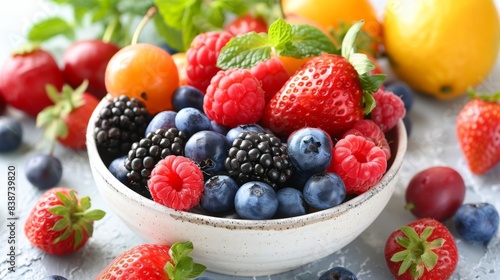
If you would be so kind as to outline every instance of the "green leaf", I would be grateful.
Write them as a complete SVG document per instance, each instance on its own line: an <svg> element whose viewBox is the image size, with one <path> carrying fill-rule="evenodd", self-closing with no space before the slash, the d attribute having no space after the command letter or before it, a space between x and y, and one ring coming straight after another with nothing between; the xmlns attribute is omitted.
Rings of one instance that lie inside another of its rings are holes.
<svg viewBox="0 0 500 280"><path fill-rule="evenodd" d="M374 63L368 58L366 54L360 53L354 53L350 55L349 61L354 67L360 76L361 75L366 74L376 68Z"/></svg>
<svg viewBox="0 0 500 280"><path fill-rule="evenodd" d="M85 211L89 209L91 206L91 204L90 197L86 196L87 197L84 197L80 199L81 211Z"/></svg>
<svg viewBox="0 0 500 280"><path fill-rule="evenodd" d="M58 220L51 229L51 230L55 231L59 231L64 229L70 225L70 221L69 218L65 218Z"/></svg>
<svg viewBox="0 0 500 280"><path fill-rule="evenodd" d="M363 90L363 95L362 99L363 105L363 111L364 115L368 115L375 107L376 105L376 101L371 93L364 91Z"/></svg>
<svg viewBox="0 0 500 280"><path fill-rule="evenodd" d="M298 58L303 58L321 55L323 53L329 53L333 54L336 53L336 49L332 41L321 31L315 27L308 25L303 24L299 25L291 25L291 44L287 45L284 49L277 50L277 53L280 55Z"/></svg>
<svg viewBox="0 0 500 280"><path fill-rule="evenodd" d="M27 36L30 41L41 42L46 41L54 37L59 35L63 35L72 40L73 40L75 36L72 25L65 20L59 17L50 17L42 20L34 24L29 31Z"/></svg>
<svg viewBox="0 0 500 280"><path fill-rule="evenodd" d="M183 17L182 24L182 29L183 45L186 50L189 48L192 41L200 32L200 30L198 29L196 24L192 24L195 17L200 11L200 7L196 5L192 5L192 6L187 7L185 11L184 10L185 16Z"/></svg>
<svg viewBox="0 0 500 280"><path fill-rule="evenodd" d="M57 205L48 209L49 212L55 215L60 216L68 216L69 214L69 212L68 207L67 207L63 205Z"/></svg>
<svg viewBox="0 0 500 280"><path fill-rule="evenodd" d="M75 248L78 247L83 240L83 233L81 227L77 226L75 226L73 230L74 230L74 240L73 249L77 249Z"/></svg>
<svg viewBox="0 0 500 280"><path fill-rule="evenodd" d="M217 62L217 66L222 69L239 68L249 69L262 61L269 59L271 56L272 45L269 41L268 35L264 33L258 34L254 32L249 33L232 38L220 52Z"/></svg>
<svg viewBox="0 0 500 280"><path fill-rule="evenodd" d="M343 39L342 44L341 51L341 55L348 60L350 60L350 55L354 53L355 53L355 41L359 32L361 28L364 23L363 19L362 21L359 22L352 25L347 32Z"/></svg>
<svg viewBox="0 0 500 280"><path fill-rule="evenodd" d="M428 251L427 251L421 255L422 262L423 262L427 269L428 270L429 270L433 269L436 264L437 264L439 257L437 254L430 250Z"/></svg>
<svg viewBox="0 0 500 280"><path fill-rule="evenodd" d="M278 19L270 25L268 32L269 40L272 45L277 49L282 49L285 45L291 41L292 37L292 29L291 25L287 23L282 19Z"/></svg>
<svg viewBox="0 0 500 280"><path fill-rule="evenodd" d="M95 221L98 220L102 219L105 216L106 212L102 210L96 209L85 213L84 216L84 218Z"/></svg>
<svg viewBox="0 0 500 280"><path fill-rule="evenodd" d="M165 23L159 14L155 14L153 17L153 22L158 35L162 37L166 43L172 48L179 51L185 51L182 36L182 32L167 25Z"/></svg>
<svg viewBox="0 0 500 280"><path fill-rule="evenodd" d="M190 255L194 248L192 242L177 242L171 246L172 257L175 263L182 258L184 258Z"/></svg>
<svg viewBox="0 0 500 280"><path fill-rule="evenodd" d="M66 229L63 233L63 234L54 239L53 244L55 244L59 242L68 238L71 234L73 230L72 227L66 227Z"/></svg>
<svg viewBox="0 0 500 280"><path fill-rule="evenodd" d="M189 278L194 278L200 275L206 270L206 266L203 265L198 263L194 263L194 265L192 269L190 274L186 277Z"/></svg>
<svg viewBox="0 0 500 280"><path fill-rule="evenodd" d="M56 195L63 204L65 206L72 210L73 207L73 203L68 196L60 192L56 192Z"/></svg>
<svg viewBox="0 0 500 280"><path fill-rule="evenodd" d="M196 263L193 260L189 255L193 250L193 246L192 242L186 241L188 242L178 242L172 245L170 249L170 254L172 261L167 263L164 269L167 273L170 279L183 279L194 278L202 274L206 268L204 265Z"/></svg>
<svg viewBox="0 0 500 280"><path fill-rule="evenodd" d="M213 6L217 6L224 10L232 13L236 15L242 15L247 12L249 8L247 4L248 4L248 0L217 0L213 1Z"/></svg>
<svg viewBox="0 0 500 280"><path fill-rule="evenodd" d="M158 10L165 23L169 26L176 29L181 30L183 29L183 20L185 17L185 10L190 6L196 3L198 0L154 0L154 3ZM191 19L187 19L190 21Z"/></svg>

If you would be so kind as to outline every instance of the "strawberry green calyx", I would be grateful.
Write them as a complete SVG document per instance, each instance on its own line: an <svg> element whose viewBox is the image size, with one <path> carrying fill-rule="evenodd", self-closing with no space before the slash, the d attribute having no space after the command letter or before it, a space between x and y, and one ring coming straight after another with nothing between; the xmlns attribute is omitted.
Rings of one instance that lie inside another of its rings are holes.
<svg viewBox="0 0 500 280"><path fill-rule="evenodd" d="M474 89L470 88L469 88L467 92L468 96L472 99L478 98L488 102L493 102L500 103L500 92L493 93L489 94L485 93L479 93L474 91Z"/></svg>
<svg viewBox="0 0 500 280"><path fill-rule="evenodd" d="M83 105L84 103L83 98L83 94L87 88L88 84L86 79L78 88L73 89L68 85L64 85L61 92L58 92L54 86L50 85L45 86L48 97L55 103L52 105L47 107L38 114L36 120L36 127L44 127L44 135L54 146L56 138L65 138L68 133L68 128L63 118L67 116L75 109Z"/></svg>
<svg viewBox="0 0 500 280"><path fill-rule="evenodd" d="M54 231L64 231L61 235L54 240L54 244L66 239L74 232L74 248L77 248L79 244L83 241L85 231L89 237L93 235L93 222L101 219L105 216L105 212L97 209L93 210L89 210L91 206L90 199L88 196L84 197L79 200L74 190L70 190L69 196L57 191L56 194L62 204L50 208L48 211L53 214L62 217L54 225L52 229Z"/></svg>
<svg viewBox="0 0 500 280"><path fill-rule="evenodd" d="M383 74L371 75L371 71L375 68L375 64L370 60L366 54L356 53L355 44L356 39L365 21L360 21L360 22L353 24L349 29L343 39L341 50L341 55L349 61L354 67L358 73L363 90L363 110L365 115L367 115L372 111L376 104L372 94L378 90L383 83L386 77L387 76Z"/></svg>
<svg viewBox="0 0 500 280"><path fill-rule="evenodd" d="M427 240L431 235L433 231L433 227L428 227L423 230L420 237L414 229L408 226L404 226L399 229L404 233L405 236L397 238L396 240L398 244L405 248L405 249L393 255L390 260L394 262L402 262L397 275L401 275L408 270L415 280L420 279L424 273L425 270L429 271L432 270L437 263L439 257L433 250L444 245L445 240L441 238L430 241Z"/></svg>
<svg viewBox="0 0 500 280"><path fill-rule="evenodd" d="M168 262L165 267L165 270L170 279L175 280L183 280L187 279L194 278L200 275L205 271L206 267L202 264L196 263L193 260L189 255L193 250L193 246L192 242L189 241L185 242L178 242L172 245L170 249L170 254L172 262Z"/></svg>
<svg viewBox="0 0 500 280"><path fill-rule="evenodd" d="M315 27L306 24L296 25L290 25L284 19L279 18L270 25L267 33L261 33L251 32L234 37L223 47L218 57L217 64L218 67L225 70L232 68L242 68L247 69L256 65L260 62L271 58L272 52L277 55L298 58L303 58L317 56L323 53L339 53L332 41L320 30Z"/></svg>

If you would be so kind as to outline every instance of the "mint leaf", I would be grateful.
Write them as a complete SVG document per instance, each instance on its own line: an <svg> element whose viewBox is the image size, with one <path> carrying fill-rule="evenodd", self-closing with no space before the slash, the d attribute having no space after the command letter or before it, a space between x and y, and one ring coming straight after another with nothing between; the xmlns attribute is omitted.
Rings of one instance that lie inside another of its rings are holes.
<svg viewBox="0 0 500 280"><path fill-rule="evenodd" d="M196 0L154 0L154 3L163 19L166 24L171 27L182 31L183 25L183 18L185 18L185 14L184 11L190 6L197 2Z"/></svg>
<svg viewBox="0 0 500 280"><path fill-rule="evenodd" d="M232 38L220 52L217 62L218 67L225 70L232 68L242 68L247 69L252 67L262 61L268 60L271 56L272 45L269 40L268 35L264 33L257 34L256 32L251 32L246 34Z"/></svg>
<svg viewBox="0 0 500 280"><path fill-rule="evenodd" d="M292 38L292 29L291 25L287 23L282 19L278 19L269 26L268 34L270 43L277 49L283 49L286 45L286 44L290 42Z"/></svg>
<svg viewBox="0 0 500 280"><path fill-rule="evenodd" d="M63 35L70 39L74 39L75 33L74 35L73 27L65 20L59 17L51 17L42 20L34 24L31 28L28 33L28 38L30 41L41 42L45 41L51 38L59 35Z"/></svg>
<svg viewBox="0 0 500 280"><path fill-rule="evenodd" d="M332 41L320 30L315 27L304 24L299 25L291 25L291 42L285 49L277 50L277 53L280 55L293 57L297 58L301 58L317 56L323 53L336 53L336 49Z"/></svg>

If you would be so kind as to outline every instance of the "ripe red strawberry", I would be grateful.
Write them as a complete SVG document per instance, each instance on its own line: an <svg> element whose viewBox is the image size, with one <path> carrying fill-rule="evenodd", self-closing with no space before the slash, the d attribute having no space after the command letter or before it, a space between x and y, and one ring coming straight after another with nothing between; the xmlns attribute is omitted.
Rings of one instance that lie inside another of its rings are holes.
<svg viewBox="0 0 500 280"><path fill-rule="evenodd" d="M148 184L148 189L150 190L153 200L168 207L178 210L188 211L200 202L204 187L204 179L202 171L193 161L186 157L170 155L158 162L152 170Z"/></svg>
<svg viewBox="0 0 500 280"><path fill-rule="evenodd" d="M456 125L456 130L457 136L460 146L470 170L476 174L484 174L495 166L500 160L500 92L492 95L476 94L472 94L473 99L466 104L458 114Z"/></svg>
<svg viewBox="0 0 500 280"><path fill-rule="evenodd" d="M438 279L442 280L449 279L457 267L458 257L457 248L453 236L445 226L436 220L428 218L424 218L412 222L398 229L391 234L387 240L385 246L385 258L389 269L396 279L409 280L431 280Z"/></svg>
<svg viewBox="0 0 500 280"><path fill-rule="evenodd" d="M186 52L187 65L186 67L188 84L197 88L204 93L210 83L211 78L221 69L216 66L218 56L220 51L232 37L231 33L225 32L213 31L211 32L203 33L196 36L191 43L190 47Z"/></svg>
<svg viewBox="0 0 500 280"><path fill-rule="evenodd" d="M48 254L57 255L61 255L75 252L84 246L93 233L93 222L104 218L105 212L101 210L89 210L91 205L89 197L79 198L74 190L63 188L52 188L44 193L39 199L27 217L24 229L27 238L32 244Z"/></svg>
<svg viewBox="0 0 500 280"><path fill-rule="evenodd" d="M8 104L24 112L35 118L39 112L53 103L48 97L46 93L46 85L51 84L57 89L61 89L64 83L64 77L55 60L50 53L41 49L13 54L7 58L0 72L0 91Z"/></svg>
<svg viewBox="0 0 500 280"><path fill-rule="evenodd" d="M255 17L247 14L236 18L232 21L227 24L224 28L224 30L235 36L253 31L258 33L263 32L267 32L267 25L265 21L259 17Z"/></svg>
<svg viewBox="0 0 500 280"><path fill-rule="evenodd" d="M100 274L94 279L99 280L152 280L160 279L169 280L194 278L202 273L207 268L199 263L194 263L189 255L194 248L191 242L176 243L171 246L160 244L143 244L130 248L119 255L100 272ZM192 266L184 265L191 264Z"/></svg>
<svg viewBox="0 0 500 280"><path fill-rule="evenodd" d="M278 58L274 57L273 58L263 61L259 63L255 66L250 69L250 72L260 81L265 94L266 105L271 99L281 88L290 77L287 72L282 62Z"/></svg>
<svg viewBox="0 0 500 280"><path fill-rule="evenodd" d="M365 192L379 182L386 170L387 166L387 159L385 153L371 141L363 136L358 136L350 134L338 141L335 146L331 165L328 167L328 171L332 171L340 176L344 182L347 194L360 194Z"/></svg>
<svg viewBox="0 0 500 280"><path fill-rule="evenodd" d="M80 87L74 90L66 84L60 94L52 85L47 87L48 94L51 100L53 100L54 104L45 108L37 117L37 127L45 126L45 133L46 137L53 141L57 139L62 145L72 149L85 149L86 145L86 129L92 113L100 101L92 94L85 92L87 82L85 81Z"/></svg>
<svg viewBox="0 0 500 280"><path fill-rule="evenodd" d="M263 113L265 104L265 96L259 81L253 76L249 70L243 69L235 68L219 72L213 77L205 95L203 104L205 112L210 119L220 124L230 127L235 127L239 125L255 123L259 121Z"/></svg>

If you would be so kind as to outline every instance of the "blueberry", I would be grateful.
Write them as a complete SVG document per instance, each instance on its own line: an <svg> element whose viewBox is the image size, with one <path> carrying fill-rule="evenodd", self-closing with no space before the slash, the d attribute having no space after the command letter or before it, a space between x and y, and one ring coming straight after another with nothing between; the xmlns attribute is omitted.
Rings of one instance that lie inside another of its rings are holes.
<svg viewBox="0 0 500 280"><path fill-rule="evenodd" d="M344 183L341 178L337 174L329 172L323 172L314 175L307 181L305 185L303 190L304 198L308 205L316 209L321 210L333 207L340 204L345 199L346 195L346 189Z"/></svg>
<svg viewBox="0 0 500 280"><path fill-rule="evenodd" d="M227 152L230 147L230 145L225 136L216 132L207 130L198 132L191 136L186 143L184 152L185 156L197 163L203 172L213 175L225 170L225 166L224 163L227 156Z"/></svg>
<svg viewBox="0 0 500 280"><path fill-rule="evenodd" d="M59 159L51 155L47 154L38 154L28 159L25 168L26 175L29 182L34 186L40 189L44 190L49 189L56 186L60 182L62 175L63 170L61 163Z"/></svg>
<svg viewBox="0 0 500 280"><path fill-rule="evenodd" d="M108 168L109 170L113 175L115 177L121 182L127 186L128 182L127 175L128 171L125 166L125 160L126 160L128 156L126 155L121 157L120 157L113 160L110 164Z"/></svg>
<svg viewBox="0 0 500 280"><path fill-rule="evenodd" d="M198 109L198 110L203 111L203 103L204 95L201 91L194 87L186 85L187 86L182 86L178 87L176 91L174 91L172 98L172 104L175 110L179 111L184 108L190 107Z"/></svg>
<svg viewBox="0 0 500 280"><path fill-rule="evenodd" d="M209 118L201 111L197 109L190 107L186 107L188 108L184 108L177 112L175 119L175 126L180 130L185 131L188 135L192 135L197 132L205 130L211 130L211 123Z"/></svg>
<svg viewBox="0 0 500 280"><path fill-rule="evenodd" d="M266 132L264 128L257 124L246 124L244 125L239 125L231 129L227 132L226 136L229 142L232 143L237 137L241 132L246 132L250 131L259 132Z"/></svg>
<svg viewBox="0 0 500 280"><path fill-rule="evenodd" d="M21 145L23 133L21 123L17 120L13 118L7 117L0 117L0 152L10 152L15 150Z"/></svg>
<svg viewBox="0 0 500 280"><path fill-rule="evenodd" d="M386 87L386 90L392 92L401 98L404 104L405 109L408 111L412 108L413 104L413 95L414 95L413 91L406 83L399 81L391 84Z"/></svg>
<svg viewBox="0 0 500 280"><path fill-rule="evenodd" d="M217 175L209 178L205 183L204 188L203 195L201 199L200 204L205 211L212 213L219 213L223 212L228 211L234 208L234 199L237 191L239 187L237 183L231 177L224 175Z"/></svg>
<svg viewBox="0 0 500 280"><path fill-rule="evenodd" d="M488 203L479 203L475 204L471 203L467 203L462 205L455 214L454 221L457 232L467 241L472 242L479 242L488 243L495 234L498 229L499 223L499 213L493 205Z"/></svg>
<svg viewBox="0 0 500 280"><path fill-rule="evenodd" d="M298 170L312 174L322 172L330 165L332 156L333 143L329 135L324 131L318 128L312 128L308 127L297 130L290 135L287 142L288 144L288 153L292 163Z"/></svg>
<svg viewBox="0 0 500 280"><path fill-rule="evenodd" d="M168 44L164 42L163 41L160 45L159 43L159 47L166 51L171 55L178 53L178 51L173 48Z"/></svg>
<svg viewBox="0 0 500 280"><path fill-rule="evenodd" d="M41 279L43 280L67 280L67 278L59 275L49 275L51 276L47 276L43 278Z"/></svg>
<svg viewBox="0 0 500 280"><path fill-rule="evenodd" d="M276 214L277 217L284 218L297 216L307 214L307 205L304 199L302 192L294 188L284 187L286 188L279 189L276 194L278 201L278 208Z"/></svg>
<svg viewBox="0 0 500 280"><path fill-rule="evenodd" d="M287 180L286 185L287 187L291 187L301 191L303 190L305 184L313 174L314 173L310 173L301 171L296 171L292 173L291 177Z"/></svg>
<svg viewBox="0 0 500 280"><path fill-rule="evenodd" d="M213 120L211 120L211 130L222 134L225 135L228 133L231 128L223 125Z"/></svg>
<svg viewBox="0 0 500 280"><path fill-rule="evenodd" d="M356 280L358 279L355 274L351 271L343 267L334 267L321 274L321 275L318 280Z"/></svg>
<svg viewBox="0 0 500 280"><path fill-rule="evenodd" d="M274 189L269 185L263 182L255 181L244 183L237 191L234 202L236 211L239 216L246 219L258 220L261 219L268 219L274 216L278 207L278 200Z"/></svg>
<svg viewBox="0 0 500 280"><path fill-rule="evenodd" d="M146 129L145 134L146 135L151 132L161 128L165 129L174 128L175 126L175 118L177 114L177 112L173 111L163 111L155 115L149 123Z"/></svg>

